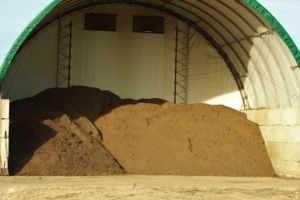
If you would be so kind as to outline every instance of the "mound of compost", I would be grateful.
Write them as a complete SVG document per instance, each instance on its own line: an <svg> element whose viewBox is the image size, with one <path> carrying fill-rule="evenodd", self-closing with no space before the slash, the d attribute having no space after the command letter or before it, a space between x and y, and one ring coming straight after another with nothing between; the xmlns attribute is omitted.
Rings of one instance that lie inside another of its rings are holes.
<svg viewBox="0 0 300 200"><path fill-rule="evenodd" d="M102 91L98 89L79 86L67 88L48 89L33 97L13 102L11 106L10 155L10 173L20 175L94 175L135 174L186 175L252 176L273 176L274 172L263 141L261 134L257 125L247 120L245 114L224 106L203 104L181 105L176 105L160 99L143 99L139 100L121 99L116 95L108 91Z"/></svg>

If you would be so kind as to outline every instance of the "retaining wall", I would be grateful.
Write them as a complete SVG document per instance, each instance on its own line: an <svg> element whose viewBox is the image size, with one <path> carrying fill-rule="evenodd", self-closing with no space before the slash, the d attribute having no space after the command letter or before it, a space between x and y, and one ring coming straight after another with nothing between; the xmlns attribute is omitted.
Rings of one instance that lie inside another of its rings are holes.
<svg viewBox="0 0 300 200"><path fill-rule="evenodd" d="M9 147L9 100L0 99L0 175L8 175L8 165Z"/></svg>
<svg viewBox="0 0 300 200"><path fill-rule="evenodd" d="M287 108L260 109L256 110L248 110L244 111L247 115L248 119L258 124L265 142L272 164L277 175L282 176L300 178L300 107L291 107Z"/></svg>

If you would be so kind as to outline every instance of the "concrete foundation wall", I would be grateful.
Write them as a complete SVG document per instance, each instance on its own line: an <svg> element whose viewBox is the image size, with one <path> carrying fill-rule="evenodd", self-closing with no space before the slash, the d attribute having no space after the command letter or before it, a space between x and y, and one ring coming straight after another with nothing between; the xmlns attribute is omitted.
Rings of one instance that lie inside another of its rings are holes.
<svg viewBox="0 0 300 200"><path fill-rule="evenodd" d="M248 110L244 111L247 115L248 119L258 124L260 128L263 137L265 141L266 146L275 171L279 176L295 177L300 178L300 107L290 107L288 108L265 109L253 110Z"/></svg>
<svg viewBox="0 0 300 200"><path fill-rule="evenodd" d="M0 99L0 175L7 175L8 173L8 167L9 147L9 100Z"/></svg>

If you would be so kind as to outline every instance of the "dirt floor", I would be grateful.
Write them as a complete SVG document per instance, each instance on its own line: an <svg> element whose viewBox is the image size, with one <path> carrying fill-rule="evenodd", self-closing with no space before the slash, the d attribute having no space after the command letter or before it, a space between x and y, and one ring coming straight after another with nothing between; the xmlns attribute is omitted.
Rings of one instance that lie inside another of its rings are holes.
<svg viewBox="0 0 300 200"><path fill-rule="evenodd" d="M36 200L52 199L59 200L75 200L83 199L87 200L102 199L116 200L121 199L139 199L187 199L191 200L195 199L226 200L293 200L300 200L300 180L273 178L229 177L222 177L168 176L114 176L92 177L16 177L0 177L0 200L25 200L29 199Z"/></svg>
<svg viewBox="0 0 300 200"><path fill-rule="evenodd" d="M260 132L258 126L247 119L245 114L224 106L215 106L204 104L182 105L176 105L160 99L145 99L139 100L121 99L116 95L108 91L85 87L73 87L65 89L49 89L34 97L14 102L11 106L10 155L10 173L20 175L103 175L114 174L177 175L236 176L274 176L274 172Z"/></svg>

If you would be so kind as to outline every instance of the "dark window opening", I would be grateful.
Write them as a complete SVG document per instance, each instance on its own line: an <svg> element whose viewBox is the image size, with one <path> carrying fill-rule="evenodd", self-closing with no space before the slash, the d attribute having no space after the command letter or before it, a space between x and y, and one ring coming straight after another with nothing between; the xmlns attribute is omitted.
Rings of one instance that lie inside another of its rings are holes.
<svg viewBox="0 0 300 200"><path fill-rule="evenodd" d="M116 15L112 14L102 14L92 13L89 13L85 14L85 30L90 30L107 31L116 31Z"/></svg>
<svg viewBox="0 0 300 200"><path fill-rule="evenodd" d="M153 16L133 16L133 32L150 33L164 33L164 19L163 17Z"/></svg>

